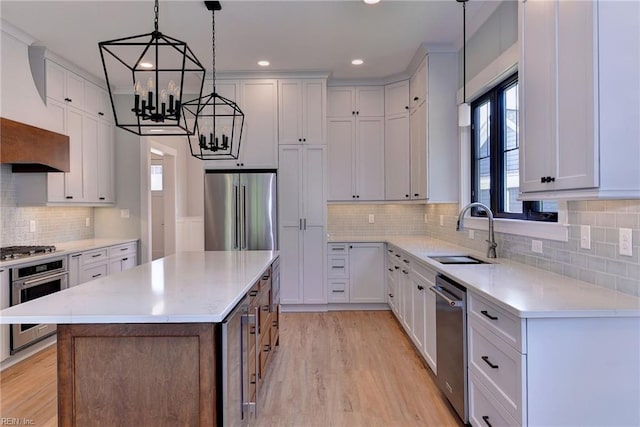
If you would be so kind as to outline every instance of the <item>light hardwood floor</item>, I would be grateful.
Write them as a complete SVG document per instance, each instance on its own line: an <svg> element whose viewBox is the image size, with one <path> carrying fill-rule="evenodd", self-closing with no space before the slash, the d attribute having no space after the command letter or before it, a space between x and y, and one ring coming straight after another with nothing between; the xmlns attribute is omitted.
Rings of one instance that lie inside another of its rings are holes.
<svg viewBox="0 0 640 427"><path fill-rule="evenodd" d="M434 377L418 356L390 312L365 312L293 313L283 314L281 321L280 346L275 355L262 389L257 426L283 426L300 427L331 426L341 427L374 426L455 427L461 425L433 382ZM55 347L51 347L27 360L3 371L0 376L0 416L32 419L35 426L57 426L56 359Z"/></svg>

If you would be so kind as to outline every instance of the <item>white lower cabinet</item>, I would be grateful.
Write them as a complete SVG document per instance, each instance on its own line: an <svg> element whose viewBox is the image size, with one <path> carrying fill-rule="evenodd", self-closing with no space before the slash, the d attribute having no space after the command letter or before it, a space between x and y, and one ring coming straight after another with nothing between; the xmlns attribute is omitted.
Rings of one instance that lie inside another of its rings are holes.
<svg viewBox="0 0 640 427"><path fill-rule="evenodd" d="M389 305L417 349L434 373L437 373L436 344L436 310L435 295L430 289L435 283L436 272L432 270L396 247L389 245L387 252L387 271L388 279L391 284L388 288L393 297L388 298Z"/></svg>
<svg viewBox="0 0 640 427"><path fill-rule="evenodd" d="M73 287L92 280L135 267L137 264L137 241L123 244L70 254L69 259L69 287Z"/></svg>
<svg viewBox="0 0 640 427"><path fill-rule="evenodd" d="M478 295L468 291L468 339L469 407L470 422L475 426L527 425L536 426L596 425L619 426L640 425L640 414L637 403L640 399L640 366L638 362L640 355L640 322L637 317L586 317L520 318Z"/></svg>
<svg viewBox="0 0 640 427"><path fill-rule="evenodd" d="M10 285L9 268L2 268L0 271L0 309L8 308L10 305L9 295L10 297ZM10 325L0 325L0 361L7 359L10 355L10 334L9 329Z"/></svg>
<svg viewBox="0 0 640 427"><path fill-rule="evenodd" d="M384 243L331 243L328 249L328 302L333 303L347 302L352 303L382 303L387 302L387 294L385 290L384 259Z"/></svg>

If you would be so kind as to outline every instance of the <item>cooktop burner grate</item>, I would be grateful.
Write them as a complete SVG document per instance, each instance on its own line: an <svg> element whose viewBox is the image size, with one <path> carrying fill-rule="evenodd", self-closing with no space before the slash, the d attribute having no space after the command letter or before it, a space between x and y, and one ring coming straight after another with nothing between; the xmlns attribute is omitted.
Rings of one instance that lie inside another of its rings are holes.
<svg viewBox="0 0 640 427"><path fill-rule="evenodd" d="M52 245L40 245L38 246L12 246L0 248L0 260L8 260L31 256L39 254L55 252L56 251L56 247Z"/></svg>

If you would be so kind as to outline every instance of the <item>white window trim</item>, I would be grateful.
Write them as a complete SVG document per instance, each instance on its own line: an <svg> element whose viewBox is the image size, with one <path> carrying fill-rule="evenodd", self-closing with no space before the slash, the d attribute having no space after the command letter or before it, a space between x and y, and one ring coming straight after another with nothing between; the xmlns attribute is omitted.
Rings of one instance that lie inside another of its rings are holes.
<svg viewBox="0 0 640 427"><path fill-rule="evenodd" d="M497 218L494 221L495 232L567 242L569 235L568 213L566 201L558 201L558 223ZM480 96L517 70L519 55L519 43L516 42L474 77L467 82L466 89L468 95L467 103ZM460 128L459 136L460 140L460 201L459 206L460 210L471 201L471 191L470 187L471 175L470 153L471 136L470 127ZM486 218L471 217L467 212L465 219L465 228L477 230L488 230L488 222ZM462 90L460 89L457 94L458 101L462 103Z"/></svg>

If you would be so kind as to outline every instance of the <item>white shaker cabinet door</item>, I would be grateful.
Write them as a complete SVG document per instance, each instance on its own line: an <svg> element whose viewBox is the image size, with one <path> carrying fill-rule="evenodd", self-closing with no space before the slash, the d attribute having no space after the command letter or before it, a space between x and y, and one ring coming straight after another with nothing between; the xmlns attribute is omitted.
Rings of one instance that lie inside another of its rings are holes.
<svg viewBox="0 0 640 427"><path fill-rule="evenodd" d="M350 118L328 118L328 158L327 162L328 178L328 199L334 201L340 201L355 200L355 189L353 185L354 177L354 168L355 164L353 143L355 138L355 120Z"/></svg>
<svg viewBox="0 0 640 427"><path fill-rule="evenodd" d="M350 303L382 303L386 301L384 274L384 244L380 243L352 243L349 252L350 286Z"/></svg>
<svg viewBox="0 0 640 427"><path fill-rule="evenodd" d="M389 118L386 118L385 123L384 157L385 165L384 169L385 175L385 200L395 201L398 200L408 200L411 198L410 191L410 155L410 133L409 114L406 113Z"/></svg>
<svg viewBox="0 0 640 427"><path fill-rule="evenodd" d="M357 176L356 183L356 200L384 200L385 196L384 192L385 184L384 155L384 118L357 118L356 165Z"/></svg>

